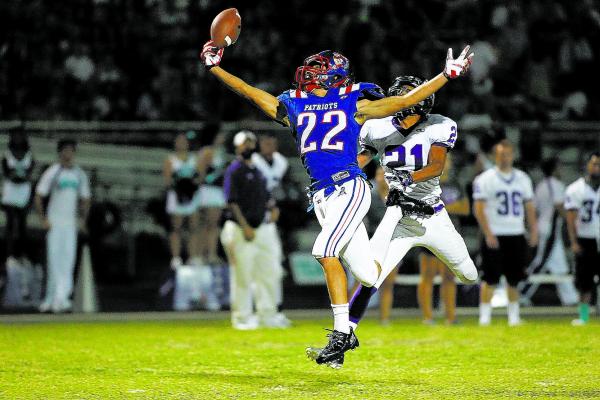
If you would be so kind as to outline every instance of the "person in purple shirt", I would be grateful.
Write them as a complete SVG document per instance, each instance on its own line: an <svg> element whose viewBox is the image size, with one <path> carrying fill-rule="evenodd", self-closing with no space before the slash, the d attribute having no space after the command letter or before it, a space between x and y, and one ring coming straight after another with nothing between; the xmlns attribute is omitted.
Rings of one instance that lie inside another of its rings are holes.
<svg viewBox="0 0 600 400"><path fill-rule="evenodd" d="M277 311L278 287L270 277L278 271L274 271L276 253L272 251L272 246L267 223L276 221L279 215L279 211L272 202L265 178L252 162L251 157L256 147L256 137L251 131L241 131L236 134L233 141L237 157L228 167L224 176L224 192L227 203L225 214L226 221L223 227L220 237L231 268L230 278L231 296L232 324L235 329L246 330L262 327L286 327L290 323Z"/></svg>

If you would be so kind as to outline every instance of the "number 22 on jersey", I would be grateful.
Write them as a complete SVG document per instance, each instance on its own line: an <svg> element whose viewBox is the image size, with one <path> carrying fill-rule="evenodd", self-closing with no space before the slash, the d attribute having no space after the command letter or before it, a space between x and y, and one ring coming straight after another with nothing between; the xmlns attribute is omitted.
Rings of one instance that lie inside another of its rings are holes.
<svg viewBox="0 0 600 400"><path fill-rule="evenodd" d="M317 115L313 112L303 112L298 114L297 125L299 127L306 124L306 126L302 132L300 143L300 153L303 154L314 151L323 150L343 151L344 147L344 141L336 141L332 143L334 137L344 130L347 126L347 117L344 111L338 110L332 110L323 114L323 119L320 123L327 124L331 124L336 123L325 134L322 139L318 138L310 142L309 137L317 125Z"/></svg>

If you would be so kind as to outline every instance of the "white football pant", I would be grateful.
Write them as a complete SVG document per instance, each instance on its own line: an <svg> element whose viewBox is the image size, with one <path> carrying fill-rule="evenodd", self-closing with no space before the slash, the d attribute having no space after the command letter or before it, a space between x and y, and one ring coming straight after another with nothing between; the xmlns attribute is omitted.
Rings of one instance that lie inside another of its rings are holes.
<svg viewBox="0 0 600 400"><path fill-rule="evenodd" d="M281 305L283 301L283 268L282 264L283 262L283 252L282 245L276 223L269 223L264 225L270 238L269 241L271 244L272 250L274 253L273 257L275 264L273 267L273 273L271 277L273 280L273 287L276 287L276 292L275 294L277 307Z"/></svg>
<svg viewBox="0 0 600 400"><path fill-rule="evenodd" d="M242 230L237 223L228 220L223 227L220 238L226 252L230 266L230 290L232 317L232 323L246 323L253 314L253 304L260 320L267 320L277 314L277 305L279 285L273 276L280 273L276 259L276 253L273 249L272 237L266 224L260 225L255 231L255 238L251 241L246 241Z"/></svg>
<svg viewBox="0 0 600 400"><path fill-rule="evenodd" d="M419 218L411 216L403 216L397 224L397 218L398 212L391 209L399 207L388 207L386 213L371 240L374 251L381 254L386 254L382 267L382 273L375 285L378 288L393 269L397 267L400 262L411 248L419 246L427 248L439 258L463 283L474 283L478 276L477 270L469 254L463 239L454 227L446 210L444 209L428 218ZM392 238L386 253L385 247L386 243L381 238L388 235L392 228L394 228Z"/></svg>
<svg viewBox="0 0 600 400"><path fill-rule="evenodd" d="M317 259L327 257L339 257L356 279L366 286L373 286L378 277L378 271L371 250L368 236L363 220L369 209L371 202L370 187L363 178L358 177L340 185L336 185L334 191L329 196L325 196L325 189L318 191L313 197L314 210L322 229L314 244L312 253Z"/></svg>
<svg viewBox="0 0 600 400"><path fill-rule="evenodd" d="M71 304L69 299L73 289L73 276L76 259L77 243L77 226L52 226L47 234L47 276L46 295L43 303L55 310L59 310L70 307Z"/></svg>

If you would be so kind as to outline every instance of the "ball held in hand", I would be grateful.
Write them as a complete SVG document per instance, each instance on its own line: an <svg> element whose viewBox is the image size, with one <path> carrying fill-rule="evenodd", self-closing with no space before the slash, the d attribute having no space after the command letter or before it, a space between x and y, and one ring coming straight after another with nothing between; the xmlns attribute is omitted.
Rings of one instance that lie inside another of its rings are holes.
<svg viewBox="0 0 600 400"><path fill-rule="evenodd" d="M241 16L236 8L229 8L219 13L212 22L210 30L211 38L216 46L220 48L226 47L236 42L239 36L241 29Z"/></svg>

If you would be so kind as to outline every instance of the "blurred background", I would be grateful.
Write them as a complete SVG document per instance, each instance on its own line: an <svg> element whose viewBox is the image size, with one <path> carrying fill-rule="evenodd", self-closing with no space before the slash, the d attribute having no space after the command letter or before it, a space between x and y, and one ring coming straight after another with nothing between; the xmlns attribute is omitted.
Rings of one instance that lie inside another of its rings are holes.
<svg viewBox="0 0 600 400"><path fill-rule="evenodd" d="M209 147L222 149L226 162L233 159L232 135L243 129L277 138L279 151L289 160L289 169L275 195L282 213L278 223L284 251L284 308L315 308L329 304L320 269L311 263L310 248L319 229L315 217L304 212L308 203L304 191L307 181L291 135L225 89L207 74L197 57L200 47L208 39L210 22L219 11L236 6L242 16L242 33L237 43L225 51L222 67L274 95L290 88L295 70L305 57L327 48L342 52L350 59L357 81L374 81L386 90L395 76L408 74L429 78L440 72L448 46L457 49L470 42L477 57L467 78L451 83L437 95L434 110L458 121L459 133L451 174L468 195L473 178L481 171L493 144L506 137L517 144L518 165L537 182L542 178L541 161L558 156L561 180L568 185L583 173L583 153L600 147L600 102L596 75L600 68L600 17L598 1L409 0L392 2L372 0L327 2L316 5L298 0L239 2L196 0L109 0L35 1L0 1L0 149L6 151L11 134L27 136L35 163L29 178L34 186L45 168L57 160L56 143L65 138L78 141L76 160L90 180L91 210L79 242L89 245L89 263L78 251L74 296L93 296L96 309L104 311L171 310L175 307L177 277L170 265L163 165L178 134L186 133L193 153ZM17 269L1 266L4 291L0 312L36 311L45 291L45 230L31 208L24 250L29 266ZM227 308L228 274L221 248L218 260L210 260L210 289L218 299L220 308ZM416 307L415 281L408 278L396 285L394 306ZM476 260L480 237L473 216L459 216L463 236ZM530 300L536 305L560 304L553 285L543 285ZM180 309L205 308L201 285L192 287ZM478 300L477 287L459 287L458 304L475 306ZM411 251L400 270L400 276L418 274L417 251ZM82 264L91 268L94 278L82 273ZM0 252L6 261L6 234ZM11 278L15 292L7 299ZM373 178L375 167L372 162L368 172ZM4 213L0 225L7 226Z"/></svg>

